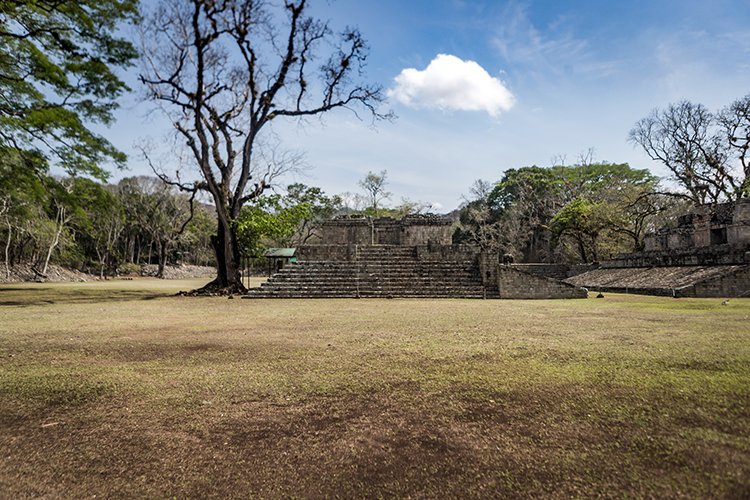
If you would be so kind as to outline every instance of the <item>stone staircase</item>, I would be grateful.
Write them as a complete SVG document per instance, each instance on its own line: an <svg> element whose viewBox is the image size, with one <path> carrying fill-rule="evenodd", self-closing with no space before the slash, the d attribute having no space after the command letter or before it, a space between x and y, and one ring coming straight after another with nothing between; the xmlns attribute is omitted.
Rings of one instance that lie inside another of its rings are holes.
<svg viewBox="0 0 750 500"><path fill-rule="evenodd" d="M352 260L304 260L289 265L274 275L259 288L249 289L246 298L400 298L406 297L423 298L491 298L493 290L487 292L481 280L476 260L429 260L419 259L415 247L391 245L374 245L370 246L358 246ZM494 298L498 294L495 287Z"/></svg>

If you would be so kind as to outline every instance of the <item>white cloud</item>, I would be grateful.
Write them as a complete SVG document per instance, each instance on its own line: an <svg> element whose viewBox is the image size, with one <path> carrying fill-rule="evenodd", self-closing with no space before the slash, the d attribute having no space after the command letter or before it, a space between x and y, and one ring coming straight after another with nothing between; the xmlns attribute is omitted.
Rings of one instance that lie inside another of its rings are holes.
<svg viewBox="0 0 750 500"><path fill-rule="evenodd" d="M491 76L487 71L474 61L465 61L453 55L438 54L424 70L409 68L405 69L395 78L396 86L388 91L388 96L408 106L418 108L422 107L448 110L485 111L492 116L497 116L500 112L510 110L516 99L500 80Z"/></svg>

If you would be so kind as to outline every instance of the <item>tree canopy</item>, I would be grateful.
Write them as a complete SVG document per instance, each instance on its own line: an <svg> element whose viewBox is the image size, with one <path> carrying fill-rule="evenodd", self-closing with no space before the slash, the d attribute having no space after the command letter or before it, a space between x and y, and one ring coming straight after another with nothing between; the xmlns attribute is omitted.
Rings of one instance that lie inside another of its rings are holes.
<svg viewBox="0 0 750 500"><path fill-rule="evenodd" d="M5 0L0 3L0 147L17 151L23 155L24 166L43 170L49 162L58 164L70 174L84 173L103 179L107 176L102 164L109 159L122 166L126 158L109 141L89 128L89 123L111 124L118 99L127 88L115 71L119 67L127 67L137 54L131 42L118 36L116 30L120 23L137 21L137 0L83 0L71 1L43 0Z"/></svg>
<svg viewBox="0 0 750 500"><path fill-rule="evenodd" d="M507 170L492 189L475 189L476 195L460 212L461 227L454 238L457 242L466 241L514 255L518 260L530 262L575 261L588 262L620 252L639 250L650 219L664 210L663 201L653 193L659 180L647 170L631 168L628 164L599 162L579 165L544 168L535 166Z"/></svg>

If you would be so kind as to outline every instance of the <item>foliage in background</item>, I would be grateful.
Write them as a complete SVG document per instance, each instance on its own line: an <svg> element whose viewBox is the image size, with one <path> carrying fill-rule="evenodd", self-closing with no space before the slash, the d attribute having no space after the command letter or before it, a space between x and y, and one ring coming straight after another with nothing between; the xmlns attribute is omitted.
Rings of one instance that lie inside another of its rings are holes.
<svg viewBox="0 0 750 500"><path fill-rule="evenodd" d="M273 195L257 199L252 203L245 206L236 222L236 233L242 256L250 257L259 257L263 255L264 250L270 247L288 247L292 237L304 220L311 217L312 211L309 203L305 202L289 205L283 204L280 195Z"/></svg>
<svg viewBox="0 0 750 500"><path fill-rule="evenodd" d="M319 229L321 223L343 212L343 200L339 195L328 196L320 188L299 183L293 183L288 186L285 195L277 194L256 199L245 207L236 223L236 228L243 257L261 257L268 248L281 247L295 247L319 240Z"/></svg>
<svg viewBox="0 0 750 500"><path fill-rule="evenodd" d="M654 194L659 180L646 170L632 169L629 165L602 162L546 168L534 166L507 170L501 180L491 187L486 183L475 184L474 195L459 212L460 227L454 236L454 241L471 243L512 255L520 262L585 262L607 258L617 253L641 249L646 230L654 227L654 219L671 205L668 198Z"/></svg>
<svg viewBox="0 0 750 500"><path fill-rule="evenodd" d="M18 169L7 165L12 155L0 160L0 242L3 252L4 274L9 275L15 264L31 264L40 277L44 277L50 262L85 270L104 276L126 267L132 270L142 264L158 264L160 277L166 264L182 262L209 266L214 261L209 239L215 232L215 222L210 215L210 208L196 203L191 220L189 199L155 178L137 177L123 179L118 185L104 185L89 179L78 177L56 178L26 169Z"/></svg>

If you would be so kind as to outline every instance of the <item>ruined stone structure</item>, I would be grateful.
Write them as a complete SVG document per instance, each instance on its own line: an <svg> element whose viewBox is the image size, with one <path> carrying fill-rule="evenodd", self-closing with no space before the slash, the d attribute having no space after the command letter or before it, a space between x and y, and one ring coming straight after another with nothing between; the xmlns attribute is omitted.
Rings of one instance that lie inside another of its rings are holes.
<svg viewBox="0 0 750 500"><path fill-rule="evenodd" d="M348 217L338 218L324 223L322 230L322 244L298 247L296 255L297 262L286 267L274 275L259 288L249 290L247 297L269 298L393 297L490 298L585 298L587 293L583 289L551 278L540 277L501 265L498 254L490 254L472 246L451 244L452 219L431 215L420 215L397 220L389 218Z"/></svg>
<svg viewBox="0 0 750 500"><path fill-rule="evenodd" d="M713 207L697 207L689 213L679 218L676 227L664 228L645 237L645 248L643 252L621 255L610 261L601 263L600 268L568 279L569 283L594 289L659 295L705 297L733 297L750 296L750 199L743 199L736 202L723 204Z"/></svg>
<svg viewBox="0 0 750 500"><path fill-rule="evenodd" d="M449 218L429 214L408 216L401 219L394 219L389 217L373 218L365 216L356 216L340 217L324 222L322 226L322 240L325 244L334 245L401 245L405 246L424 245L451 245L452 232L451 228L453 221Z"/></svg>
<svg viewBox="0 0 750 500"><path fill-rule="evenodd" d="M645 237L645 250L658 252L690 250L711 247L715 249L724 245L736 248L750 248L750 199L743 199L733 203L725 203L712 208L707 206L695 208L693 212L680 217L676 228L665 228Z"/></svg>
<svg viewBox="0 0 750 500"><path fill-rule="evenodd" d="M721 204L715 207L706 206L694 208L691 212L679 217L677 227L664 228L646 236L644 240L645 247L643 252L621 255L603 265L610 267L675 266L684 265L719 265L750 264L750 199L742 199L737 202Z"/></svg>
<svg viewBox="0 0 750 500"><path fill-rule="evenodd" d="M541 276L527 272L515 266L508 266L502 265L497 268L497 281L498 297L505 299L534 299L557 298L587 298L587 291L583 288L554 278Z"/></svg>

